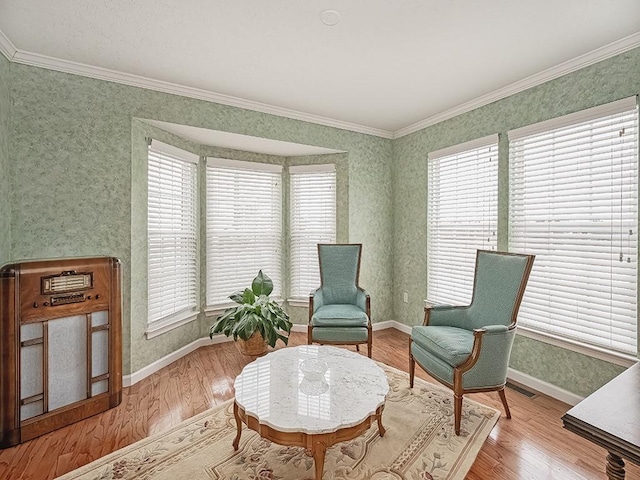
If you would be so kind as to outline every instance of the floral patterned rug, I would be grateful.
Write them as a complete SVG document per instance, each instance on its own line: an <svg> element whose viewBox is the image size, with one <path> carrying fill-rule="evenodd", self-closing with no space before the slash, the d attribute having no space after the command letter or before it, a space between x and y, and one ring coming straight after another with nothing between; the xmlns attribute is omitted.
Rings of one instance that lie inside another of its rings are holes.
<svg viewBox="0 0 640 480"><path fill-rule="evenodd" d="M499 417L498 410L464 399L461 435L456 437L453 432L453 395L451 391L416 378L414 389L408 389L408 374L381 364L387 374L390 386L383 417L386 434L382 439L375 424L363 435L351 441L337 444L327 450L323 479L386 480L425 480L436 479L463 480L477 454ZM237 480L311 480L314 476L313 459L304 448L281 446L263 439L244 426L238 452L233 450L232 444L236 431L232 408L233 402L229 402L202 413L163 433L138 442L58 478L90 480L128 479L178 480L220 479Z"/></svg>

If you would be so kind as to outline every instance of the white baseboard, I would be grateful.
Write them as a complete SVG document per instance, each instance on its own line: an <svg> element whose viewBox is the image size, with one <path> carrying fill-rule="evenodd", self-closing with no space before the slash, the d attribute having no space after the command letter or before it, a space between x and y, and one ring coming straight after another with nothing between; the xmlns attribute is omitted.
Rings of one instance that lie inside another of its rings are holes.
<svg viewBox="0 0 640 480"><path fill-rule="evenodd" d="M186 355L204 346L232 341L232 339L223 335L216 335L211 339L207 337L200 338L181 348L163 357L135 372L129 375L123 375L123 387L127 387L135 384Z"/></svg>
<svg viewBox="0 0 640 480"><path fill-rule="evenodd" d="M372 324L372 330L375 331L391 328L394 328L401 331L405 333L410 333L412 328L393 320L387 320L389 321L378 322ZM298 332L307 332L307 324L294 324L291 331Z"/></svg>
<svg viewBox="0 0 640 480"><path fill-rule="evenodd" d="M186 355L203 346L231 341L233 340L223 335L217 335L212 339L206 337L200 338L129 375L123 376L123 386L127 387L135 384ZM568 404L575 405L581 401L583 397L519 371L509 368L508 373L508 379ZM389 320L372 324L372 329L376 331L393 328L407 334L411 334L412 327L393 320ZM307 324L295 324L291 330L295 332L307 332Z"/></svg>
<svg viewBox="0 0 640 480"><path fill-rule="evenodd" d="M559 387L517 370L510 368L509 367L507 375L508 379L537 391L551 397L573 406L577 404L585 398L563 389Z"/></svg>
<svg viewBox="0 0 640 480"><path fill-rule="evenodd" d="M391 320L387 322L381 322L382 324L391 323L390 327L400 331L406 334L411 335L411 331L412 327L401 323L394 320ZM376 330L375 325L377 324L374 324L374 330ZM388 327L383 327L386 328L390 328Z"/></svg>

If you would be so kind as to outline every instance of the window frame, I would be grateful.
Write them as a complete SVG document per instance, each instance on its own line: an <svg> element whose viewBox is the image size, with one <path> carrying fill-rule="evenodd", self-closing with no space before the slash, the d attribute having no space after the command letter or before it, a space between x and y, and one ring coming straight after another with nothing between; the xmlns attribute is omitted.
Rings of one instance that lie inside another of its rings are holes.
<svg viewBox="0 0 640 480"><path fill-rule="evenodd" d="M517 208L519 202L514 197L514 189L521 188L513 175L522 175L520 168L515 162L524 161L516 158L520 151L516 155L516 149L525 148L523 143L527 141L534 142L541 139L546 135L551 136L555 131L558 136L566 139L569 131L573 128L578 135L578 128L585 128L588 123L595 125L612 116L635 110L635 156L633 168L635 169L635 198L631 198L630 202L635 202L632 206L635 210L634 221L635 237L634 244L630 251L635 260L633 288L635 299L635 335L628 337L637 340L638 332L638 311L637 307L638 293L638 267L637 263L638 243L637 231L638 227L638 185L637 181L638 173L638 114L636 96L621 100L513 130L508 132L510 145L509 146L509 251L537 253L533 250L521 247L522 240L516 243L514 231L514 212L523 215ZM524 336L549 343L628 367L632 360L637 360L633 353L637 355L638 343L635 344L635 352L629 352L601 344L590 343L575 336L567 336L553 330L561 327L552 327L543 330L535 325L527 325L525 320L520 320L519 332ZM540 270L543 257L539 253L532 271L532 277L529 281L529 286L525 294L520 314L527 311L527 294L536 283L536 265ZM594 159L595 153L584 154L585 158ZM614 222L610 219L615 215L612 207L612 212L605 222ZM559 153L548 154L553 160L557 156L562 158ZM578 144L575 148L592 143L586 142ZM618 193L623 191L619 190L611 194L611 198ZM565 228L559 224L553 229ZM552 237L547 237L549 242L553 241ZM613 249L614 243L613 239L610 243ZM544 269L551 268L545 264ZM590 163L590 169L595 167ZM614 180L610 180L614 186L615 188ZM611 179L616 178L612 173ZM608 260L613 264L613 259ZM532 238L531 243L536 239ZM517 194L522 196L521 192Z"/></svg>
<svg viewBox="0 0 640 480"><path fill-rule="evenodd" d="M427 161L427 303L463 305L471 301L476 253L477 249L497 250L498 216L498 193L499 134L493 134L428 153ZM468 230L462 223L469 225L474 219L467 213L472 208L475 215L480 211L481 218L478 224L478 234L467 234ZM483 192L484 196L478 199L473 199L463 191L474 186ZM447 242L447 236L464 236L464 251L458 247L458 243ZM438 286L447 283L456 290L449 294L438 291ZM478 178L472 175L471 169L483 179L490 179L486 183L478 185ZM445 218L435 215L441 208L448 212ZM470 183L460 183L460 170L464 169L463 178ZM454 252L458 256L458 260L449 260ZM446 274L453 271L460 272L455 276ZM441 184L450 185L448 189L441 188ZM440 234L437 229L444 230Z"/></svg>
<svg viewBox="0 0 640 480"><path fill-rule="evenodd" d="M151 138L148 143L147 154L147 194L146 198L147 218L147 316L145 334L149 339L195 320L199 314L199 237L200 233L199 212L199 156L184 150ZM184 176L189 176L190 185L181 185L191 189L190 195L181 198L190 198L192 204L187 207L190 211L190 221L182 227L191 229L186 233L192 243L187 252L190 256L186 263L189 263L186 283L188 291L185 306L151 321L150 318L152 310L150 306L154 297L151 293L154 288L150 283L157 275L151 272L153 268L158 268L152 257L154 239L162 235L160 232L152 233L151 222L162 222L161 218L151 213L151 209L167 208L166 199L162 199L156 194L152 193L153 188L157 189L166 188L166 180L159 179L152 187L153 176L150 171L151 168L159 169L168 167L172 163L185 171ZM155 167L151 166L152 161L156 163Z"/></svg>
<svg viewBox="0 0 640 480"><path fill-rule="evenodd" d="M214 242L211 238L210 233L214 222L211 202L215 201L209 196L213 189L211 174L215 168L230 172L237 172L233 175L240 175L244 172L260 174L264 172L264 177L277 175L279 179L278 196L272 206L279 207L279 258L277 262L279 270L276 274L263 269L263 273L268 275L273 279L276 293L273 298L276 302L282 300L285 287L284 252L284 200L284 185L283 166L278 164L244 161L213 157L207 157L205 178L206 182L205 193L206 214L205 219L205 248L206 252L205 295L205 313L210 314L215 314L234 304L231 300L222 300L222 296L212 297L212 272L214 268L211 264L214 260L210 252ZM257 270L251 274L247 272L247 279L237 283L237 287L229 287L229 290L238 290L250 287L252 280L258 272ZM225 299L234 291L227 291L224 294Z"/></svg>
<svg viewBox="0 0 640 480"><path fill-rule="evenodd" d="M314 243L337 243L337 182L338 184L336 163L322 163L324 164L294 165L288 167L288 186L289 196L287 242L289 246L288 255L288 282L287 301L289 305L298 306L308 306L308 298L311 291L320 286L319 266L317 256L317 248L313 249L313 254L315 261L314 267L318 269L316 283L303 292L303 287L296 287L294 283L297 276L294 272L296 261L294 239L297 235L295 231L296 227L295 222L296 210L294 206L294 177L307 176L306 180L315 175L330 177L331 191L328 196L332 204L322 209L329 210L332 215L332 224L329 231L323 229L320 233L319 229L315 230L312 235L318 240ZM325 210L316 221L326 222ZM307 258L309 253L307 250Z"/></svg>

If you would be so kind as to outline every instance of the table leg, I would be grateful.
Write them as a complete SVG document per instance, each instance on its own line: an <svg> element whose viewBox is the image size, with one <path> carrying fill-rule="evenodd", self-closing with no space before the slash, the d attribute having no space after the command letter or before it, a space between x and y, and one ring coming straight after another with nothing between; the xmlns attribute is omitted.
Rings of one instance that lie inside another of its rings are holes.
<svg viewBox="0 0 640 480"><path fill-rule="evenodd" d="M384 405L382 405L382 406L378 408L376 414L378 427L380 436L383 437L386 432L385 428L383 427L381 419L382 419L382 413L384 409Z"/></svg>
<svg viewBox="0 0 640 480"><path fill-rule="evenodd" d="M233 448L237 451L239 447L239 443L241 435L242 429L242 422L239 414L238 409L237 403L234 402L233 409L235 420L236 420L237 432L236 436L233 442Z"/></svg>
<svg viewBox="0 0 640 480"><path fill-rule="evenodd" d="M609 452L607 459L606 472L609 480L624 480L625 478L624 462L621 457L613 453Z"/></svg>
<svg viewBox="0 0 640 480"><path fill-rule="evenodd" d="M313 455L315 466L315 479L320 480L322 479L324 464L326 449L327 447L324 441L318 441L313 444L313 449L312 453Z"/></svg>

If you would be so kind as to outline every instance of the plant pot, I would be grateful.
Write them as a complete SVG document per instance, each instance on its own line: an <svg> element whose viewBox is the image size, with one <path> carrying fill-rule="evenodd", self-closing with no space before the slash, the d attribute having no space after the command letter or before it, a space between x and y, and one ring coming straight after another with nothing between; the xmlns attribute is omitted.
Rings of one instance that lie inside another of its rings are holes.
<svg viewBox="0 0 640 480"><path fill-rule="evenodd" d="M267 351L267 344L259 332L255 332L248 340L243 340L239 338L237 341L240 352L245 355L254 356L259 356L264 355Z"/></svg>

